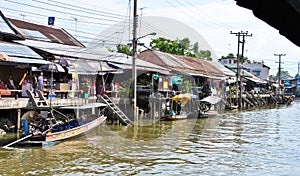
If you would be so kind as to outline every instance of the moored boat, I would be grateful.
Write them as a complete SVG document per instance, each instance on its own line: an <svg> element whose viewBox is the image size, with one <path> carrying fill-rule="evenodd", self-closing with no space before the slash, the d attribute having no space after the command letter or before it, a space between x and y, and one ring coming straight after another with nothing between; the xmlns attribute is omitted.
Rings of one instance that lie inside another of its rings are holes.
<svg viewBox="0 0 300 176"><path fill-rule="evenodd" d="M183 120L188 118L188 114L184 114L180 115L181 114L177 115L169 115L163 116L159 119L162 121L170 121L179 120Z"/></svg>
<svg viewBox="0 0 300 176"><path fill-rule="evenodd" d="M37 124L29 124L30 134L3 147L18 146L41 146L47 144L54 144L62 141L80 136L90 131L98 126L106 120L106 116L103 115L103 107L106 107L106 105L102 103L92 103L87 105L79 106L61 107L60 111L51 108L48 114L49 114L47 118L43 119ZM63 114L61 111L70 113L71 111L73 116Z"/></svg>
<svg viewBox="0 0 300 176"><path fill-rule="evenodd" d="M21 146L39 146L51 143L55 143L80 136L88 132L98 126L103 122L105 121L106 117L107 116L101 115L92 115L87 118L89 119L87 123L83 122L79 122L78 120L74 120L70 122L64 124L60 124L51 128L51 129L44 134L39 134L33 135L30 137L24 140L17 143L16 145Z"/></svg>

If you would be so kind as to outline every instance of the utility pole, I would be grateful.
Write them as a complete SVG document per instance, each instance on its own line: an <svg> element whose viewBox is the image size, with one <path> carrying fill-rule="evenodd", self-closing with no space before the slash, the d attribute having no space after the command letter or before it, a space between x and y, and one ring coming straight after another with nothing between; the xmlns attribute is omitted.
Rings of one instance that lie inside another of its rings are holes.
<svg viewBox="0 0 300 176"><path fill-rule="evenodd" d="M237 36L238 38L238 44L237 61L237 65L236 82L236 101L238 108L241 108L241 104L242 94L241 95L242 87L242 82L241 78L240 67L239 65L241 61L240 60L240 44L242 44L242 50L241 55L243 60L244 49L245 39L245 37L251 37L252 35L251 33L249 36L248 31L244 32L243 31L239 32L234 32L230 31L230 34L233 34ZM240 84L238 84L238 82L240 79ZM242 40L241 42L241 38L242 36ZM239 90L240 88L240 92ZM243 61L242 62L243 64Z"/></svg>
<svg viewBox="0 0 300 176"><path fill-rule="evenodd" d="M74 19L75 23L75 29L76 35L75 35L77 39L77 25L78 19L75 17L70 17Z"/></svg>
<svg viewBox="0 0 300 176"><path fill-rule="evenodd" d="M139 9L140 11L140 22L139 20L140 26L139 31L139 35L141 35L142 22L142 18L143 12L142 14L143 9L147 8L148 7L143 7Z"/></svg>
<svg viewBox="0 0 300 176"><path fill-rule="evenodd" d="M133 90L133 111L134 121L137 122L137 87L137 79L136 64L136 60L137 42L137 17L138 19L137 12L137 0L134 0L133 20L133 49L132 66L132 72Z"/></svg>
<svg viewBox="0 0 300 176"><path fill-rule="evenodd" d="M281 63L281 57L287 55L285 54L274 54L274 56L278 56L279 57L279 61L278 64L279 62L278 73L278 79L279 93L280 93L281 78L281 65L282 61Z"/></svg>

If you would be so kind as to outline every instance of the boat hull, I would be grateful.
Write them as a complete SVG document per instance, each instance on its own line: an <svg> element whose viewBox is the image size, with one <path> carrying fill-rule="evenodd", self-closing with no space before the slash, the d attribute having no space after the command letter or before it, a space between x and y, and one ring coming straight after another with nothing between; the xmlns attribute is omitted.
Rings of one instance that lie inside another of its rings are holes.
<svg viewBox="0 0 300 176"><path fill-rule="evenodd" d="M175 115L171 116L164 116L159 119L162 121L169 121L182 120L187 119L188 115Z"/></svg>
<svg viewBox="0 0 300 176"><path fill-rule="evenodd" d="M50 131L45 134L47 135L34 135L31 137L27 139L16 144L16 145L21 146L40 146L45 145L52 144L63 141L64 140L70 139L81 136L82 135L97 127L98 126L106 120L106 116L102 115L101 115L87 123L85 123L76 127L65 130L54 132L53 133Z"/></svg>

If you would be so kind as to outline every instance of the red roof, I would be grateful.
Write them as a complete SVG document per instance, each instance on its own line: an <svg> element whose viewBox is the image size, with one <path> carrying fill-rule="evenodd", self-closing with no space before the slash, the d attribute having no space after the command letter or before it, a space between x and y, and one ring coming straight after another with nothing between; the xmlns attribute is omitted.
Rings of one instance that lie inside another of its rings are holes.
<svg viewBox="0 0 300 176"><path fill-rule="evenodd" d="M24 38L29 39L47 41L61 44L75 46L84 47L84 45L82 44L66 31L63 29L57 28L53 26L48 26L40 25L20 20L9 18L7 18L11 24L12 23L17 28L16 30L20 33L21 33ZM25 34L27 29L27 31L32 31L34 32L27 35ZM23 34L22 32L23 29Z"/></svg>
<svg viewBox="0 0 300 176"><path fill-rule="evenodd" d="M218 77L222 77L226 74L220 70L213 65L214 64L209 61L203 60L202 59L185 56L180 56L153 50L146 50L137 55L138 58L152 63L163 67L171 69L178 72L184 72L196 75L198 74L200 75L204 75Z"/></svg>

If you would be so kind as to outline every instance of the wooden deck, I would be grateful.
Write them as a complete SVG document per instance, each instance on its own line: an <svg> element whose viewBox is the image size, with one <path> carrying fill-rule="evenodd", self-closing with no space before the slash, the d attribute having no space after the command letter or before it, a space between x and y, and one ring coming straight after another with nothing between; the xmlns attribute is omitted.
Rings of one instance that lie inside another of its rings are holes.
<svg viewBox="0 0 300 176"><path fill-rule="evenodd" d="M94 102L96 101L96 97L89 97L88 99L82 98L74 98L62 99L59 97L55 98L48 99L46 100L49 105L51 100L51 104L53 107L70 106L74 106L86 104L90 102ZM2 97L0 100L0 110L3 109L19 109L28 108L28 104L29 98L20 98L16 99L13 97Z"/></svg>

